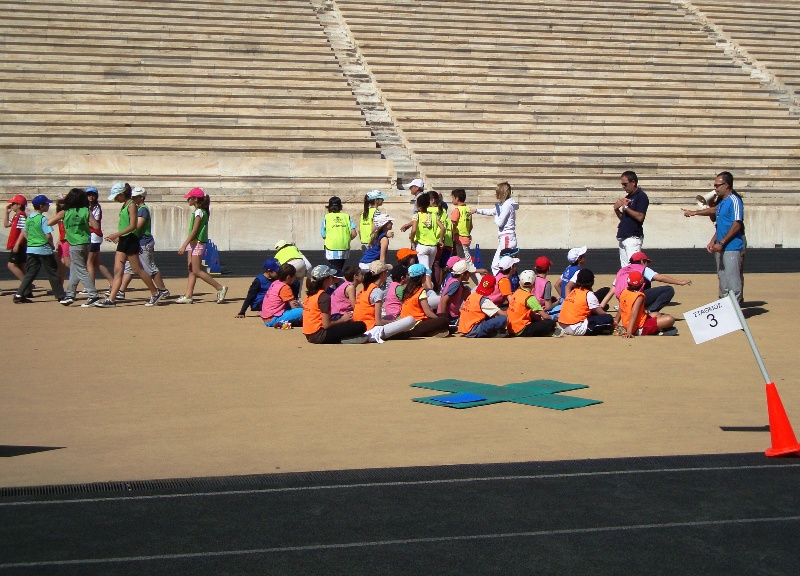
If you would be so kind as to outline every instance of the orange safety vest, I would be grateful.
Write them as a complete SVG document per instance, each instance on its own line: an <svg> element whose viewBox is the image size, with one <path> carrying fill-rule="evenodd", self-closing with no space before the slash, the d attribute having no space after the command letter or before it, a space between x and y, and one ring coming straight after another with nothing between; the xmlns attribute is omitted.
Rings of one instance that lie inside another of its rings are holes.
<svg viewBox="0 0 800 576"><path fill-rule="evenodd" d="M619 298L620 302L619 309L621 320L621 325L627 331L631 317L632 308L638 298L645 298L644 292L636 292L626 289L620 294ZM642 306L640 307L638 316L634 325L633 334L642 328L648 317L643 301Z"/></svg>
<svg viewBox="0 0 800 576"><path fill-rule="evenodd" d="M320 309L318 301L320 296L325 292L321 290L316 293L306 298L304 302L304 306L302 315L303 321L302 332L306 335L311 335L323 329L322 318L322 313Z"/></svg>
<svg viewBox="0 0 800 576"><path fill-rule="evenodd" d="M373 283L366 289L361 291L357 298L353 313L353 320L365 322L367 330L370 330L376 325L375 306L369 302L372 291L377 288L377 285Z"/></svg>
<svg viewBox="0 0 800 576"><path fill-rule="evenodd" d="M467 334L480 322L486 319L486 315L482 310L480 306L481 301L484 296L474 291L465 301L462 307L458 325L458 333Z"/></svg>
<svg viewBox="0 0 800 576"><path fill-rule="evenodd" d="M528 299L535 296L528 291L521 288L514 292L509 299L509 303L507 311L507 320L510 331L515 334L521 332L525 327L531 323L531 310L526 304Z"/></svg>
<svg viewBox="0 0 800 576"><path fill-rule="evenodd" d="M414 318L418 321L429 319L427 315L421 306L419 297L424 287L421 287L407 299L403 301L400 317L406 317L410 316Z"/></svg>
<svg viewBox="0 0 800 576"><path fill-rule="evenodd" d="M584 288L574 288L564 301L558 319L559 323L567 325L577 324L587 319L591 312L587 302L587 296L590 291Z"/></svg>

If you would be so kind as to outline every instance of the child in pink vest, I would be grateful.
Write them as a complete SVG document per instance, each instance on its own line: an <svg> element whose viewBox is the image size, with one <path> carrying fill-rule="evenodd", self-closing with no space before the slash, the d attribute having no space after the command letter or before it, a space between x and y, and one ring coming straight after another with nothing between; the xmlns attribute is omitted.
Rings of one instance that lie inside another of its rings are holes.
<svg viewBox="0 0 800 576"><path fill-rule="evenodd" d="M450 325L457 329L461 306L465 298L469 296L471 290L464 284L470 280L470 275L476 273L476 269L472 262L460 259L451 265L452 274L446 279L442 288L441 297L437 312L440 315L446 315L450 320Z"/></svg>
<svg viewBox="0 0 800 576"><path fill-rule="evenodd" d="M535 270L535 278L533 288L533 294L536 298L544 311L548 311L554 308L558 301L558 297L552 294L552 283L547 279L547 275L552 264L551 260L545 256L540 256L535 261L534 272Z"/></svg>
<svg viewBox="0 0 800 576"><path fill-rule="evenodd" d="M385 320L394 320L399 318L402 306L402 295L404 287L408 279L408 270L406 266L402 265L395 265L390 273L392 280L389 284L386 293L383 308Z"/></svg>
<svg viewBox="0 0 800 576"><path fill-rule="evenodd" d="M363 281L363 271L357 266L350 266L344 269L343 275L345 279L331 294L331 320L336 320L340 318L347 312L353 312L355 306L357 286Z"/></svg>
<svg viewBox="0 0 800 576"><path fill-rule="evenodd" d="M266 327L278 327L285 328L302 325L302 306L295 298L290 285L295 280L296 270L293 265L287 263L280 266L277 279L273 281L265 294L260 315Z"/></svg>

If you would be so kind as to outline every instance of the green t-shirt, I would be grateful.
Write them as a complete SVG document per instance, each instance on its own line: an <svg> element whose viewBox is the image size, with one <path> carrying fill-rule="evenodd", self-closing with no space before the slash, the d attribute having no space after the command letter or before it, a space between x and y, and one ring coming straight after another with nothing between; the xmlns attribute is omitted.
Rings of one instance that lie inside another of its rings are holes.
<svg viewBox="0 0 800 576"><path fill-rule="evenodd" d="M71 208L66 210L63 220L66 241L73 246L86 244L90 244L89 214L89 210L87 206L82 208Z"/></svg>

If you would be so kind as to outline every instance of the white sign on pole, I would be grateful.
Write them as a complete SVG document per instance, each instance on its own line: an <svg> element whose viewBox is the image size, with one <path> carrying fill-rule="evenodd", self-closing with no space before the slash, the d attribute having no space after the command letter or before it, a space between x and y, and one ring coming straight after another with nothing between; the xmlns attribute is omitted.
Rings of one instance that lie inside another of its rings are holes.
<svg viewBox="0 0 800 576"><path fill-rule="evenodd" d="M726 297L690 311L684 313L685 320L697 344L705 342L744 328L730 298Z"/></svg>

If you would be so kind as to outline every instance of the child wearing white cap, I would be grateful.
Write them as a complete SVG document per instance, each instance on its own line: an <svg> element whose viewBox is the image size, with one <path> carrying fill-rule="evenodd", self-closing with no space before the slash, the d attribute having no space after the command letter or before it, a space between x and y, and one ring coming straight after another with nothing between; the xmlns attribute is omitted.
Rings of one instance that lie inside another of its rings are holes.
<svg viewBox="0 0 800 576"><path fill-rule="evenodd" d="M359 262L359 267L363 270L368 270L371 263L375 261L386 263L390 239L393 233L391 232L393 225L394 219L387 214L377 214L374 219L374 230L370 238L363 254Z"/></svg>
<svg viewBox="0 0 800 576"><path fill-rule="evenodd" d="M573 287L576 280L576 276L578 272L586 263L586 254L588 250L586 246L570 249L568 253L568 264L561 276L556 282L555 286L555 290L560 293L562 303ZM568 286L571 282L572 286Z"/></svg>
<svg viewBox="0 0 800 576"><path fill-rule="evenodd" d="M365 250L371 239L375 228L373 220L380 212L380 208L386 198L385 194L378 190L372 190L364 196L363 210L360 215L359 222L359 234L362 250Z"/></svg>
<svg viewBox="0 0 800 576"><path fill-rule="evenodd" d="M563 330L557 324L542 308L536 296L531 292L537 277L533 270L525 270L520 275L520 287L510 296L507 314L508 318L508 332L510 336L519 337L533 337L554 336L559 337L563 335Z"/></svg>

